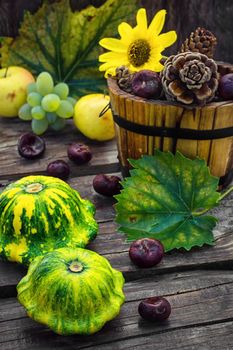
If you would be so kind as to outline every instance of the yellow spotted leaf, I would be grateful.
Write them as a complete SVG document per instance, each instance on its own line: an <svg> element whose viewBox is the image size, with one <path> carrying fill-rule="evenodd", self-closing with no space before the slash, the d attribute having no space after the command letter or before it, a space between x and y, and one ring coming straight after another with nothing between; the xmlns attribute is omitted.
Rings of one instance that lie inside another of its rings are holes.
<svg viewBox="0 0 233 350"><path fill-rule="evenodd" d="M200 159L190 160L178 152L174 155L169 152L162 152L157 149L154 156L144 156L138 160L130 160L131 165L135 168L131 172L131 177L126 178L122 183L123 189L119 195L115 196L117 200L116 209L117 214L116 221L120 226L119 230L126 233L129 241L145 237L159 239L163 244L167 252L176 248L184 248L189 251L193 246L201 246L204 244L213 244L213 235L212 231L216 223L217 219L209 215L202 215L207 211L217 205L221 195L216 191L219 179L210 175L209 170L204 161Z"/></svg>
<svg viewBox="0 0 233 350"><path fill-rule="evenodd" d="M102 73L98 69L99 64L98 59L101 49L98 41L104 37L111 36L115 33L118 24L125 20L129 20L136 10L136 1L118 0L108 0L101 6L98 9L91 5L80 11L73 12L70 7L69 0L60 0L51 4L49 1L43 1L42 5L35 14L25 12L23 20L19 29L19 36L15 38L1 38L0 57L2 67L13 65L20 65L30 70L33 74L37 75L43 71L48 71L53 77L55 82L62 81L66 82L70 87L72 93L76 96L80 96L90 92L102 92L106 89L105 80Z"/></svg>

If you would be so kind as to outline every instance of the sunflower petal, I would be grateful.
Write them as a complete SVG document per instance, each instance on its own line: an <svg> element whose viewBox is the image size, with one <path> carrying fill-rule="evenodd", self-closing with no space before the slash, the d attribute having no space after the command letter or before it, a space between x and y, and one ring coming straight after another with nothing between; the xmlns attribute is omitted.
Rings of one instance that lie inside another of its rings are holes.
<svg viewBox="0 0 233 350"><path fill-rule="evenodd" d="M117 68L119 65L119 61L109 61L111 62L106 62L100 65L99 68L100 71L104 71L112 67L113 67ZM123 64L126 65L129 63L127 61L123 61Z"/></svg>
<svg viewBox="0 0 233 350"><path fill-rule="evenodd" d="M163 57L160 50L160 52L153 51L155 52L151 52L151 54L150 61L156 63L154 62L159 62Z"/></svg>
<svg viewBox="0 0 233 350"><path fill-rule="evenodd" d="M125 59L126 55L121 53L114 52L110 51L112 52L107 52L100 55L99 57L99 61L102 62L106 62L110 61L111 62L115 60L118 60L118 63L122 63L120 62Z"/></svg>
<svg viewBox="0 0 233 350"><path fill-rule="evenodd" d="M143 66L136 67L131 64L130 63L129 67L128 67L131 72L137 72L144 69L142 68Z"/></svg>
<svg viewBox="0 0 233 350"><path fill-rule="evenodd" d="M163 9L156 13L156 14L151 22L150 27L149 25L148 31L149 31L151 35L155 35L155 36L159 35L162 30L162 29L164 25L166 13L166 10Z"/></svg>
<svg viewBox="0 0 233 350"><path fill-rule="evenodd" d="M99 44L103 47L109 50L111 50L117 52L126 52L127 48L122 42L121 40L113 38L105 38L101 40L100 40Z"/></svg>
<svg viewBox="0 0 233 350"><path fill-rule="evenodd" d="M146 31L147 29L147 17L146 10L143 8L142 8L138 10L136 18L137 22L137 26L140 27L141 32L142 31Z"/></svg>
<svg viewBox="0 0 233 350"><path fill-rule="evenodd" d="M99 71L105 71L111 67L113 66L109 63L104 63L99 66Z"/></svg>
<svg viewBox="0 0 233 350"><path fill-rule="evenodd" d="M104 63L99 66L99 71L106 71L111 68L115 66L109 63Z"/></svg>
<svg viewBox="0 0 233 350"><path fill-rule="evenodd" d="M171 46L177 39L177 35L175 31L169 31L169 32L161 34L157 37L157 38L159 45L160 45L164 48Z"/></svg>
<svg viewBox="0 0 233 350"><path fill-rule="evenodd" d="M154 66L154 70L157 72L159 72L163 70L164 66L164 65L159 62L157 62Z"/></svg>
<svg viewBox="0 0 233 350"><path fill-rule="evenodd" d="M131 36L133 29L128 23L124 22L122 22L118 27L118 31L121 37L122 38L124 39L130 36Z"/></svg>
<svg viewBox="0 0 233 350"><path fill-rule="evenodd" d="M113 66L109 67L111 66L106 67L106 63L99 66L99 71L105 71L104 77L107 78L108 78L109 74L114 76L116 73L116 67L111 67Z"/></svg>
<svg viewBox="0 0 233 350"><path fill-rule="evenodd" d="M160 72L164 67L159 61L155 62L153 61L149 61L144 64L144 65L140 67L140 70L151 70L156 72Z"/></svg>
<svg viewBox="0 0 233 350"><path fill-rule="evenodd" d="M109 74L111 76L115 76L116 74L116 67L109 67L111 68L107 69L104 76L106 77L104 78L108 78Z"/></svg>
<svg viewBox="0 0 233 350"><path fill-rule="evenodd" d="M116 74L116 68L120 65L117 63L114 64L110 63L105 63L99 66L99 71L105 71L105 75L104 73L105 78L107 78L109 74L110 75L115 76Z"/></svg>

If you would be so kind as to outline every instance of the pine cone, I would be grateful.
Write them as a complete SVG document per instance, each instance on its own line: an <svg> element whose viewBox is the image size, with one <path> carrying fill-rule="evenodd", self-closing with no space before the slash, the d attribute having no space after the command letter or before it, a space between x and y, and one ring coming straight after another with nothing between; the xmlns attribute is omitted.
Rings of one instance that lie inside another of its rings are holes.
<svg viewBox="0 0 233 350"><path fill-rule="evenodd" d="M198 27L195 31L190 34L189 38L187 38L184 42L181 47L181 52L185 52L189 51L194 52L199 52L203 54L204 54L210 58L212 58L214 53L215 48L217 44L217 40L215 36L208 30L204 28Z"/></svg>
<svg viewBox="0 0 233 350"><path fill-rule="evenodd" d="M202 54L198 53L185 52L174 56L170 56L165 63L164 69L161 73L161 78L164 91L167 99L169 100L181 102L185 104L198 104L203 105L207 102L213 99L218 86L218 80L217 65L215 61Z"/></svg>
<svg viewBox="0 0 233 350"><path fill-rule="evenodd" d="M116 77L118 85L121 89L129 93L133 92L132 91L132 86L131 86L133 75L129 70L128 67L124 66L121 66L116 68Z"/></svg>

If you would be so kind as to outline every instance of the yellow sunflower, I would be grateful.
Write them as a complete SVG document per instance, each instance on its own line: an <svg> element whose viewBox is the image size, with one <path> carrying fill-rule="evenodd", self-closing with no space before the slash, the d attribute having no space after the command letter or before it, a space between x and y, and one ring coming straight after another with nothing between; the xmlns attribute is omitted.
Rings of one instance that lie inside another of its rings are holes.
<svg viewBox="0 0 233 350"><path fill-rule="evenodd" d="M136 18L137 24L133 29L127 22L122 22L118 27L118 31L120 35L121 39L107 38L100 40L99 44L103 47L112 51L99 55L99 62L104 62L99 68L100 71L105 71L105 76L111 75L115 75L115 70L118 66L123 65L127 66L132 71L139 71L143 69L149 69L158 72L162 70L163 66L160 62L161 58L164 57L161 53L166 48L173 44L176 40L177 36L175 31L170 31L166 33L160 34L164 25L166 13L166 10L161 10L156 14L148 27L147 20L146 10L142 8L138 10Z"/></svg>

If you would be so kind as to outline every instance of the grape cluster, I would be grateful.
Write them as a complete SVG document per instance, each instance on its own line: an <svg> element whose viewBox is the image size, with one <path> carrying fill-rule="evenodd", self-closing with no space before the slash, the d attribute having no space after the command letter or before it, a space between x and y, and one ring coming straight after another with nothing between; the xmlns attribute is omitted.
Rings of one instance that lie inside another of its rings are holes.
<svg viewBox="0 0 233 350"><path fill-rule="evenodd" d="M44 133L50 125L52 129L57 131L61 129L65 126L65 119L72 117L76 100L69 96L69 88L66 83L61 82L54 86L53 77L47 72L41 72L37 78L36 82L28 85L27 90L27 103L22 106L19 111L19 118L23 120L31 120L32 129L35 134L40 135Z"/></svg>

